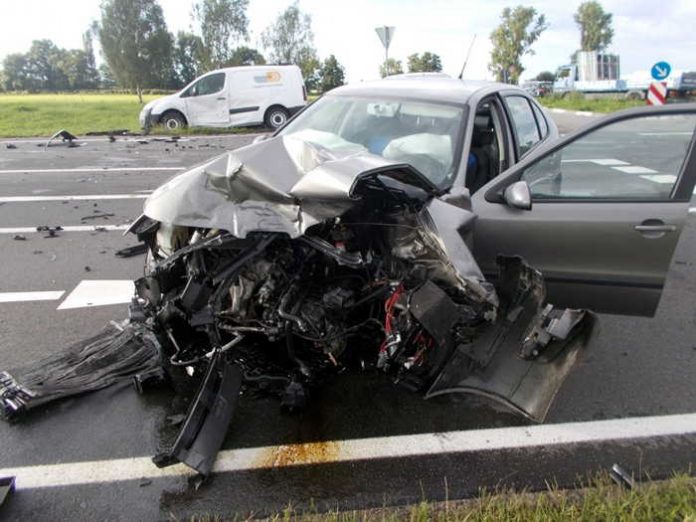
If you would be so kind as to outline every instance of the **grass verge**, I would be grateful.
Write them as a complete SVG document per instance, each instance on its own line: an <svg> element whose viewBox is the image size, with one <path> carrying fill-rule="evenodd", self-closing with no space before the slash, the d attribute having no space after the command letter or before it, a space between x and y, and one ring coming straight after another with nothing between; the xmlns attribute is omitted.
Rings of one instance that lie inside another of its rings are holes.
<svg viewBox="0 0 696 522"><path fill-rule="evenodd" d="M544 96L538 99L541 104L548 108L559 108L577 111L585 111L603 113L608 113L633 107L645 106L646 102L643 100L629 100L621 98L613 98L609 97L603 98L588 98L579 93L570 93L564 97L557 95Z"/></svg>
<svg viewBox="0 0 696 522"><path fill-rule="evenodd" d="M466 501L424 502L412 506L343 512L335 511L321 514L309 512L301 513L290 507L283 512L271 516L266 519L276 522L384 522L397 521L424 522L429 521L446 522L465 521L470 522L509 521L513 522L540 521L673 521L696 522L696 479L687 475L678 475L666 481L643 483L630 491L615 485L607 475L602 475L585 488L577 490L562 490L555 488L539 493L498 492L494 494L483 491L478 498ZM191 521L209 522L229 519L206 515L192 518ZM241 516L230 520L247 520Z"/></svg>
<svg viewBox="0 0 696 522"><path fill-rule="evenodd" d="M0 94L0 138L47 137L62 129L66 129L79 137L91 132L101 132L117 130L141 131L138 119L142 107L136 95L104 93L56 93L52 94ZM191 135L234 134L259 132L260 128L242 128L232 129L204 128L182 129L172 132L160 127L152 129L152 134ZM162 96L158 94L143 95L144 103Z"/></svg>

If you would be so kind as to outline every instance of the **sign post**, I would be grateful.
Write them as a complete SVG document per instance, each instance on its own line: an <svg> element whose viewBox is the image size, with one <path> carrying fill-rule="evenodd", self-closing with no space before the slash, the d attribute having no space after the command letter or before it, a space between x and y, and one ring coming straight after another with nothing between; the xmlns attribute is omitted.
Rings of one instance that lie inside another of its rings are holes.
<svg viewBox="0 0 696 522"><path fill-rule="evenodd" d="M395 30L395 27L391 26L382 26L375 29L385 49L385 59L386 75L388 76L390 72L389 70L388 57L388 52L391 41L392 41Z"/></svg>
<svg viewBox="0 0 696 522"><path fill-rule="evenodd" d="M654 81L649 86L646 100L648 105L658 106L666 104L667 94L667 84L664 80L668 77L671 71L671 67L669 63L664 61L661 61L654 64L651 69L651 74Z"/></svg>

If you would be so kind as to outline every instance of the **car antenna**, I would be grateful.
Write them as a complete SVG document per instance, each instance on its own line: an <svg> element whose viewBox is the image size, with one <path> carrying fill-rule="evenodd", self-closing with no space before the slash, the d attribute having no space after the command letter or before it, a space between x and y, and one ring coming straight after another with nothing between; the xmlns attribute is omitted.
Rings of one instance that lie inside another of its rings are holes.
<svg viewBox="0 0 696 522"><path fill-rule="evenodd" d="M472 49L477 36L478 35L474 34L470 45L464 62L462 68L458 77L459 80L462 80L464 72L468 62L470 55Z"/></svg>

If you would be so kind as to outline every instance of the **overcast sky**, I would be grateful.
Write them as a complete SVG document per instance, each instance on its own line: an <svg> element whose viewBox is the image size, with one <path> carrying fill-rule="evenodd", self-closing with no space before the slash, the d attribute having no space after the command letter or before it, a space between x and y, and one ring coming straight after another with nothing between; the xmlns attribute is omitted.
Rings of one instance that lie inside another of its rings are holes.
<svg viewBox="0 0 696 522"><path fill-rule="evenodd" d="M457 76L472 38L477 36L465 76L474 79L490 78L487 68L491 47L489 34L498 23L501 10L508 5L531 5L546 16L550 25L534 46L535 55L524 57L525 77L533 76L543 70L553 70L567 62L570 54L579 47L579 33L572 16L580 2L551 0L510 2L496 0L300 0L300 8L311 15L316 47L321 58L333 53L346 68L348 82L375 79L384 54L374 28L381 25L395 26L396 30L389 56L405 61L409 53L431 51L441 55L444 71ZM658 60L668 60L674 69L696 70L696 0L602 0L604 9L614 14L615 37L610 51L620 54L623 77L648 68ZM80 47L82 33L91 21L100 17L99 0L0 0L0 60L8 53L27 51L32 40L46 38L65 48ZM250 0L249 13L251 34L249 44L260 47L259 34L290 4L290 0ZM192 0L160 0L170 32L189 28Z"/></svg>

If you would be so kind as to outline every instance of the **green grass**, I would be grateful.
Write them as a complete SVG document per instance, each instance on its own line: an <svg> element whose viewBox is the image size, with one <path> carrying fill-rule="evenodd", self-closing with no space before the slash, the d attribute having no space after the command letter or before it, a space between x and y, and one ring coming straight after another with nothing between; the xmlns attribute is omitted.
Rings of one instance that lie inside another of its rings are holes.
<svg viewBox="0 0 696 522"><path fill-rule="evenodd" d="M397 521L424 522L428 521L447 522L463 521L474 522L581 521L648 521L652 522L673 521L696 522L696 479L686 475L680 475L666 481L643 483L633 490L628 491L613 484L606 475L592 481L592 486L577 490L562 490L551 488L545 492L535 494L510 492L494 494L483 492L475 500L431 503L423 502L413 506L342 512L336 511L320 514L315 512L301 513L290 507L283 512L271 516L267 519L276 522L386 522ZM230 519L206 515L189 519L195 521L248 520L242 516Z"/></svg>
<svg viewBox="0 0 696 522"><path fill-rule="evenodd" d="M141 131L138 119L142 107L136 95L104 93L61 93L57 94L0 94L0 137L47 137L64 128L79 137L89 132L101 132L117 130ZM165 129L156 128L151 132L161 134L212 134L249 132L249 129L206 129L202 128L177 130L177 132L166 132ZM162 96L160 93L143 95L143 103ZM257 128L250 131L257 132Z"/></svg>
<svg viewBox="0 0 696 522"><path fill-rule="evenodd" d="M138 118L142 106L135 95L115 94L79 93L75 94L0 94L0 137L16 137L49 136L61 129L65 129L79 136L91 131L128 130L137 132L140 128ZM157 95L143 95L144 103L159 96Z"/></svg>
<svg viewBox="0 0 696 522"><path fill-rule="evenodd" d="M552 95L539 98L539 102L546 107L551 108L560 108L569 110L608 113L633 107L645 106L645 100L629 100L621 98L613 98L609 97L592 99L584 96L580 93L570 93L564 97L557 95Z"/></svg>

